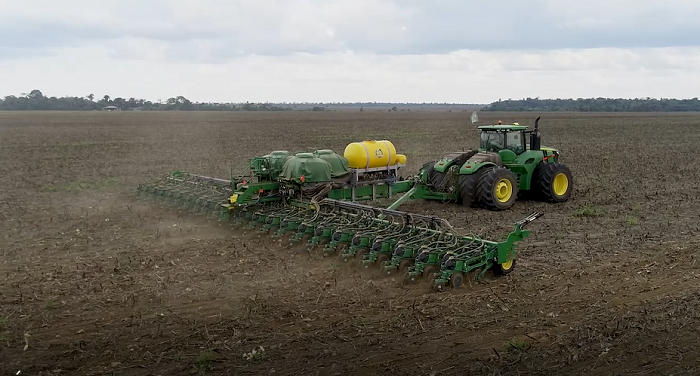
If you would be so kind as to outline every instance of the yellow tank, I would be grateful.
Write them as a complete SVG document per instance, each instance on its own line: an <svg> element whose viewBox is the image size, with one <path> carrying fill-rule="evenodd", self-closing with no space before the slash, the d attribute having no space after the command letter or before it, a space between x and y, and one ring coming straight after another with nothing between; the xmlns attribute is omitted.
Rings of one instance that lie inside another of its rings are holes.
<svg viewBox="0 0 700 376"><path fill-rule="evenodd" d="M406 156L397 153L393 144L387 140L367 140L362 142L356 142L348 144L344 151L344 156L348 161L348 167L360 169L367 168L392 167L398 163L406 164Z"/></svg>

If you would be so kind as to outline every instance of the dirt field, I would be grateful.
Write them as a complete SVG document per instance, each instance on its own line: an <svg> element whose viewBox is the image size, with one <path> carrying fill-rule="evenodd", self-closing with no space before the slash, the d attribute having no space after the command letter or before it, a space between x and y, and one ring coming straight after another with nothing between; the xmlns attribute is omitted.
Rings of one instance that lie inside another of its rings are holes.
<svg viewBox="0 0 700 376"><path fill-rule="evenodd" d="M531 225L532 237L519 244L519 263L512 274L454 291L431 293L426 286L402 287L386 276L333 266L333 259L282 250L264 239L244 239L229 226L134 199L136 185L178 169L227 178L232 167L247 158L272 151L329 148L341 153L347 143L370 138L389 138L408 159L407 173L414 173L424 162L478 144L468 113L103 113L1 113L0 118L0 229L2 236L0 266L0 375L24 375L175 375L218 374L253 375L329 375L374 374L410 375L697 374L700 303L698 272L700 160L698 156L700 114L542 114L543 145L558 147L574 175L576 187L572 201L559 205L523 201L507 212L490 212L434 202L409 202L401 210L440 215L459 229L471 230L501 240L517 221L538 210L546 214ZM531 123L538 114L483 114L480 120ZM259 346L265 351L249 360L244 355Z"/></svg>

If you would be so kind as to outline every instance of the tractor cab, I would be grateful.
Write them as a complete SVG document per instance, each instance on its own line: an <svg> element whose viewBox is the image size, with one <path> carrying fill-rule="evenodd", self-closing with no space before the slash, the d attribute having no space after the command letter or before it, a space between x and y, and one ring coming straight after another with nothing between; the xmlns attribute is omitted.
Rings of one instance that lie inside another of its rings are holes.
<svg viewBox="0 0 700 376"><path fill-rule="evenodd" d="M480 143L479 147L480 151L491 152L500 152L504 150L510 150L518 156L527 150L526 141L526 136L527 126L522 126L516 123L511 125L491 125L478 127L480 134Z"/></svg>

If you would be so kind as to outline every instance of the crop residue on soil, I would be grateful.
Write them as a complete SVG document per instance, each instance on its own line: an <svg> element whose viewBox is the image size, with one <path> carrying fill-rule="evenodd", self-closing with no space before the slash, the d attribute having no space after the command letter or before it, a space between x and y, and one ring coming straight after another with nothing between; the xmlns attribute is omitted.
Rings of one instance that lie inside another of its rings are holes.
<svg viewBox="0 0 700 376"><path fill-rule="evenodd" d="M276 150L300 151L327 148L341 153L347 143L370 138L390 139L408 160L404 175L414 173L425 162L477 144L476 132L465 113L55 113L9 112L0 114L0 173L0 232L2 236L0 266L0 373L21 375L342 374L464 375L469 374L695 374L699 299L697 259L700 201L697 114L544 114L540 124L544 145L557 147L574 174L575 189L572 201L559 205L522 201L506 212L490 212L434 202L409 202L400 209L444 217L456 227L500 240L516 221L538 210L546 214L531 224L532 237L521 243L515 272L501 279L488 274L483 282L438 294L421 285L404 286L376 271L338 264L335 259L301 249L284 249L273 241L231 229L228 225L134 198L135 186L176 169L225 178L244 159ZM502 121L531 125L537 114L483 113L481 122Z"/></svg>

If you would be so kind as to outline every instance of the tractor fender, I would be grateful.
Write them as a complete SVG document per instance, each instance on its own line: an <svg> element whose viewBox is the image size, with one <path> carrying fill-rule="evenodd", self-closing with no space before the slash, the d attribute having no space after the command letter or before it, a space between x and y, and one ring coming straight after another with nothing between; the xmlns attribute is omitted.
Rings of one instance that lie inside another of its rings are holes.
<svg viewBox="0 0 700 376"><path fill-rule="evenodd" d="M438 172L443 173L447 171L454 165L460 166L479 152L476 150L469 150L464 152L455 152L443 157L439 160L433 165L434 171Z"/></svg>
<svg viewBox="0 0 700 376"><path fill-rule="evenodd" d="M441 160L436 162L433 166L433 170L439 172L446 172L452 164L453 164L451 160Z"/></svg>
<svg viewBox="0 0 700 376"><path fill-rule="evenodd" d="M489 161L468 161L460 167L459 175L469 175L474 173L485 167L490 166L497 167L497 164Z"/></svg>
<svg viewBox="0 0 700 376"><path fill-rule="evenodd" d="M559 161L559 152L556 148L546 147L544 146L539 149L542 150L543 156L546 160L544 161L550 163L555 163Z"/></svg>

